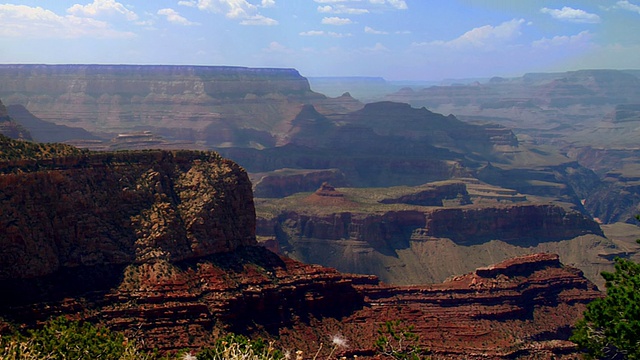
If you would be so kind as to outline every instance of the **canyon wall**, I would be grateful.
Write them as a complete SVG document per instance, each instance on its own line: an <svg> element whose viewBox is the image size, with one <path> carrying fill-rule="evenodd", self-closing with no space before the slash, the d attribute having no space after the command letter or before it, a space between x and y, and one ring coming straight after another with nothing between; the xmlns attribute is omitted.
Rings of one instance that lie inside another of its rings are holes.
<svg viewBox="0 0 640 360"><path fill-rule="evenodd" d="M257 234L262 242L277 242L276 250L303 262L316 263L336 268L341 272L378 275L385 282L396 284L423 284L443 281L450 276L472 270L478 266L533 252L551 252L560 254L562 259L581 268L590 279L602 287L601 270L611 270L612 265L608 259L619 250L604 234L596 221L583 213L564 204L534 201L512 190L496 187L471 179L460 179L455 181L436 182L416 187L406 187L371 189L342 188L334 190L336 196L325 196L320 190L312 195L299 194L283 199L259 199L257 203Z"/></svg>
<svg viewBox="0 0 640 360"><path fill-rule="evenodd" d="M145 152L96 153L45 160L16 160L0 162L0 228L5 229L0 235L0 280L50 275L62 270L99 265L122 265L160 260L182 260L234 249L239 246L255 244L255 219L251 185L246 173L236 164L221 158L216 153L177 151L143 151Z"/></svg>
<svg viewBox="0 0 640 360"><path fill-rule="evenodd" d="M307 80L294 69L281 69L230 67L184 66L88 65L0 65L0 97L9 105L22 105L40 119L63 125L78 127L94 132L116 133L137 130L149 130L172 139L211 142L211 146L229 143L242 146L261 137L270 143L269 132L281 122L291 118L302 103L326 98L311 91Z"/></svg>
<svg viewBox="0 0 640 360"><path fill-rule="evenodd" d="M474 356L508 359L516 355L526 358L575 356L576 349L567 339L569 329L589 301L602 295L577 269L561 265L556 255L542 254L517 259L451 279L443 284L405 287L383 285L374 275L344 275L333 269L301 263L256 246L256 220L249 178L241 167L210 152L174 151L152 151L92 153L86 151L64 157L10 158L0 163L0 227L7 230L0 234L0 334L13 328L30 329L55 316L63 315L78 320L95 322L124 333L147 350L172 351L205 347L221 334L232 332L279 341L278 347L328 356L330 349L321 345L331 335L342 334L350 344L339 352L346 356L372 357L378 326L393 319L415 326L422 347L429 349L435 358L467 358ZM406 227L424 226L427 216L424 212L396 212L365 220L358 226L346 230L356 236L369 237L368 231L387 226L389 232ZM312 236L333 229L329 226L311 226L308 220L305 230ZM6 140L3 144L49 151L35 144ZM340 199L334 188L324 185L321 193ZM324 234L341 238L345 233Z"/></svg>
<svg viewBox="0 0 640 360"><path fill-rule="evenodd" d="M213 254L197 260L133 264L121 269L120 277L111 286L95 291L55 298L49 294L38 303L32 298L11 304L11 309L0 307L0 331L3 318L26 327L61 313L75 319L96 322L122 332L146 348L173 351L186 348L195 349L212 344L216 336L228 331L275 340L275 348L293 351L302 350L308 358L318 351L321 358L329 354L331 337L339 335L347 341L349 347L336 349L339 356L374 358L379 327L389 321L400 321L402 326L412 326L419 339L416 345L429 351L430 357L437 359L504 359L575 358L577 349L568 339L571 327L590 301L602 295L577 269L563 266L556 255L538 254L514 259L452 278L447 282L425 286L398 287L381 284L376 277L339 274L336 270L314 265L307 265L279 256L259 247L245 247L232 252ZM2 283L4 289L20 290L30 284L54 280L61 285L65 281L78 280L78 273L55 279L28 279L20 283Z"/></svg>

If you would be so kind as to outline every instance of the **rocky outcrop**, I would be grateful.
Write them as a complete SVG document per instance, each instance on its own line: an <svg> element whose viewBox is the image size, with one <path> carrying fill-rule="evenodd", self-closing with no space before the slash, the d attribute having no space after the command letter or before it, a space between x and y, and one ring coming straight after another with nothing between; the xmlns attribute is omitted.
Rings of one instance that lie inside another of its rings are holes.
<svg viewBox="0 0 640 360"><path fill-rule="evenodd" d="M329 182L338 186L342 186L346 185L345 175L337 169L317 170L291 169L284 168L272 172L264 173L250 174L254 188L254 196L258 198L268 198L285 197L296 193L313 191L324 182Z"/></svg>
<svg viewBox="0 0 640 360"><path fill-rule="evenodd" d="M393 197L380 200L380 203L385 204L404 204L426 206L443 206L446 202L450 204L463 205L470 204L471 202L467 187L464 183L458 182L455 182L436 186L426 186L426 189L422 189L414 193L404 195L394 198Z"/></svg>
<svg viewBox="0 0 640 360"><path fill-rule="evenodd" d="M459 244L471 244L487 239L519 240L528 239L536 239L540 241L549 241L572 238L588 234L604 235L596 222L583 214L576 211L568 211L557 205L527 204L519 204L484 208L437 209L428 213L425 226L425 235L440 238L449 238Z"/></svg>
<svg viewBox="0 0 640 360"><path fill-rule="evenodd" d="M613 265L601 257L614 252L617 247L607 239L596 221L578 210L547 202L532 201L512 190L495 187L472 179L461 179L454 181L437 182L411 188L405 187L373 189L336 188L339 197L300 194L282 199L263 199L257 203L257 233L263 241L277 241L278 245L270 248L301 261L334 267L343 272L378 275L385 282L396 284L421 284L441 281L452 275L468 271L484 264L535 251L560 253L563 260L579 266L591 280L603 286L599 273Z"/></svg>
<svg viewBox="0 0 640 360"><path fill-rule="evenodd" d="M15 139L31 140L32 139L31 135L27 129L16 122L9 115L7 109L0 100L0 134L4 135L10 138Z"/></svg>
<svg viewBox="0 0 640 360"><path fill-rule="evenodd" d="M291 234L281 240L283 244L301 238L308 238L332 240L361 240L384 247L394 248L389 242L393 239L402 239L406 242L427 240L431 238L448 238L461 245L477 244L492 239L507 241L519 241L527 239L534 239L541 242L573 238L587 234L604 235L596 222L577 211L568 211L556 205L522 203L524 204L497 205L490 207L469 207L416 209L379 213L339 212L327 215L321 214L315 215L303 212L299 213L291 211L279 215L275 221L264 221L259 223L258 234L265 236L280 234Z"/></svg>
<svg viewBox="0 0 640 360"><path fill-rule="evenodd" d="M516 259L454 278L444 283L425 286L400 287L381 284L375 277L347 275L316 265L306 265L274 254L258 247L249 247L187 261L132 264L122 269L112 284L90 292L51 294L35 302L33 297L20 298L20 291L50 282L68 289L68 281L88 278L87 271L69 273L65 278L37 278L2 284L12 302L11 307L0 306L0 316L26 327L62 312L73 318L99 322L138 340L144 347L164 351L210 345L215 335L226 331L277 339L276 347L313 354L333 336L339 335L347 340L348 348L337 348L339 354L367 358L373 355L379 327L387 321L401 321L404 326L413 326L421 341L416 345L430 350L430 356L437 359L466 358L530 358L575 356L576 348L567 341L571 327L584 309L586 303L601 295L576 269L562 266L555 255L541 254ZM320 349L320 356L328 356L330 345Z"/></svg>
<svg viewBox="0 0 640 360"><path fill-rule="evenodd" d="M0 228L4 229L0 236L0 280L40 277L83 267L100 266L116 266L162 260L175 261L196 258L218 252L230 251L239 246L255 244L255 219L251 186L247 174L236 164L221 158L215 153L147 151L141 152L98 153L44 160L14 160L0 163Z"/></svg>
<svg viewBox="0 0 640 360"><path fill-rule="evenodd" d="M585 280L580 272L574 268L564 267L559 263L557 255L547 254L535 254L510 260L461 276L456 276L446 282L426 287L367 287L365 300L371 305L345 320L349 339L374 333L378 324L370 319L395 319L414 326L414 332L420 336L422 346L431 350L431 357L437 359L468 359L559 358L576 356L574 344L567 341L571 326L589 301L600 296L592 284ZM528 340L522 341L524 335Z"/></svg>

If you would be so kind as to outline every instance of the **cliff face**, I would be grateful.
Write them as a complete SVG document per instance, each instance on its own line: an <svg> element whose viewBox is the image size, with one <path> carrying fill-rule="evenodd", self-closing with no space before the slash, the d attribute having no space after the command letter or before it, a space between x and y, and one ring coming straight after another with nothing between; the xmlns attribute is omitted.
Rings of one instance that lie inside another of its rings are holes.
<svg viewBox="0 0 640 360"><path fill-rule="evenodd" d="M400 287L383 285L373 276L343 275L332 269L299 263L257 247L251 247L212 255L191 261L133 264L122 270L122 276L109 287L79 295L53 298L50 294L40 302L22 301L0 309L2 317L27 326L55 314L68 313L72 318L100 322L137 340L146 347L163 351L204 346L211 343L215 333L227 331L278 339L276 346L292 350L301 349L308 355L313 354L334 335L342 335L350 347L338 350L342 355L369 358L373 353L379 325L391 320L414 326L415 333L420 336L419 346L430 349L433 358L524 358L575 357L575 347L567 340L570 328L587 303L601 295L576 269L562 266L555 255L541 254L516 259L454 278L445 283L426 286ZM18 290L37 283L37 278L17 283L3 285L3 289ZM330 349L326 347L319 355L327 356ZM70 275L58 283L75 279Z"/></svg>
<svg viewBox="0 0 640 360"><path fill-rule="evenodd" d="M247 174L235 164L212 153L148 151L134 153L103 153L36 161L32 160L10 161L0 163L0 227L6 230L0 233L0 280L32 278L79 267L129 264L161 260L174 261L195 258L218 252L230 251L241 245L249 245L255 242L255 220L251 187Z"/></svg>
<svg viewBox="0 0 640 360"><path fill-rule="evenodd" d="M22 104L38 118L58 124L84 128L88 130L112 133L125 132L134 129L150 130L167 137L185 140L207 142L212 146L228 143L244 146L250 143L246 134L237 134L239 128L268 133L279 124L295 114L289 114L302 103L326 98L321 95L312 92L306 79L293 69L261 69L233 67L99 65L0 65L0 97L8 104Z"/></svg>
<svg viewBox="0 0 640 360"><path fill-rule="evenodd" d="M303 262L322 264L348 273L375 274L389 284L424 284L442 281L452 275L467 272L478 266L533 252L558 252L564 261L574 264L584 270L588 278L603 286L599 272L611 269L611 263L603 257L616 251L616 246L605 237L597 222L579 211L546 202L536 202L512 190L496 187L470 179L461 179L456 181L435 182L417 187L404 187L373 189L340 188L336 191L341 197L324 197L313 194L299 194L281 199L260 199L257 203L257 233L262 241L279 243L273 249Z"/></svg>
<svg viewBox="0 0 640 360"><path fill-rule="evenodd" d="M283 197L291 195L295 193L312 191L318 188L323 182L329 182L337 186L343 186L347 184L343 173L336 169L318 170L305 170L281 169L272 172L251 174L252 181L254 188L254 196L258 198L264 198Z"/></svg>
<svg viewBox="0 0 640 360"><path fill-rule="evenodd" d="M0 134L4 135L10 138L16 139L20 139L31 140L31 135L27 129L14 121L9 115L7 109L0 100Z"/></svg>

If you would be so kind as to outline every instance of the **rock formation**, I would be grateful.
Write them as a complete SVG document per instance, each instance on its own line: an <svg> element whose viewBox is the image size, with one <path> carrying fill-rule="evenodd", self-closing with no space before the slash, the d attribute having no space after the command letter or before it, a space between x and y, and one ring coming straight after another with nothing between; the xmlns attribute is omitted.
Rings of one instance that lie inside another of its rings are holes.
<svg viewBox="0 0 640 360"><path fill-rule="evenodd" d="M9 116L7 109L0 100L0 134L4 135L10 138L17 139L28 140L32 140L30 132L23 126L19 123L15 122L13 118Z"/></svg>
<svg viewBox="0 0 640 360"><path fill-rule="evenodd" d="M610 262L601 257L616 251L616 247L604 235L598 224L585 214L560 204L532 201L512 190L494 187L468 179L427 184L417 187L404 187L371 189L340 188L336 190L340 197L324 197L317 194L298 194L282 199L261 199L257 203L257 233L262 241L276 239L279 251L300 261L334 267L343 272L376 275L386 282L396 284L422 284L442 281L451 275L469 271L484 264L537 251L547 251L559 253L564 261L579 265L593 282L603 285L599 272L612 266Z"/></svg>
<svg viewBox="0 0 640 360"><path fill-rule="evenodd" d="M336 169L318 170L296 169L289 169L285 168L265 173L254 173L250 175L253 185L254 196L258 198L268 198L285 197L296 193L312 191L316 189L324 182L329 182L338 186L342 186L346 185L346 180L344 174L340 171Z"/></svg>
<svg viewBox="0 0 640 360"><path fill-rule="evenodd" d="M58 124L83 128L92 132L98 131L113 134L135 130L149 130L161 136L184 140L207 142L211 146L230 145L259 147L260 138L273 143L270 133L283 121L289 120L296 114L290 114L302 104L327 99L322 95L312 92L306 79L293 69L259 69L234 67L103 65L0 65L0 97L9 105L23 105L38 118Z"/></svg>
<svg viewBox="0 0 640 360"><path fill-rule="evenodd" d="M390 320L413 326L420 339L419 346L429 350L432 358L535 358L555 356L559 358L575 356L575 347L567 340L571 326L589 301L601 295L576 269L562 266L555 255L541 254L516 259L453 278L447 282L428 286L398 287L381 284L375 277L344 275L327 268L299 263L256 247L249 247L192 260L172 263L159 262L128 265L109 285L102 277L104 287L83 292L50 294L39 302L20 301L11 304L10 313L3 305L2 317L27 326L56 314L65 313L73 318L99 322L136 339L147 348L155 348L165 351L204 346L211 343L214 334L228 331L276 339L276 346L292 350L300 349L310 356L334 335L342 335L350 347L337 350L344 355L367 358L373 354L378 327ZM91 279L88 273L70 272L63 277L27 279L19 283L2 283L4 289L19 290L49 281L61 286L64 281L86 281ZM327 346L321 354L326 356L329 350Z"/></svg>
<svg viewBox="0 0 640 360"><path fill-rule="evenodd" d="M147 151L128 153L99 153L46 160L14 160L0 163L0 228L6 229L0 234L0 280L50 275L64 270L101 265L117 266L160 259L174 261L195 258L222 251L230 251L239 246L255 244L255 220L249 179L245 172L234 163L222 159L215 153Z"/></svg>
<svg viewBox="0 0 640 360"><path fill-rule="evenodd" d="M13 119L29 131L32 135L32 140L45 143L62 142L73 140L99 140L100 138L81 128L58 125L51 122L44 121L36 117L32 114L22 105L9 105L7 111Z"/></svg>
<svg viewBox="0 0 640 360"><path fill-rule="evenodd" d="M249 180L243 169L213 153L180 151L146 151L142 152L95 153L82 152L74 156L0 161L0 226L7 231L0 233L0 285L4 294L0 300L0 331L6 331L13 324L27 329L61 313L75 319L98 322L138 340L142 347L167 351L205 346L218 334L228 331L277 340L279 345L313 353L328 336L340 333L348 339L350 347L340 351L345 355L371 356L377 327L389 320L400 320L416 326L423 347L430 349L435 358L486 356L496 358L562 356L576 352L567 340L568 330L587 302L599 296L594 286L575 269L562 266L556 256L545 254L516 259L430 286L397 287L381 284L374 275L345 275L318 265L306 265L255 246L255 217ZM423 213L394 214L398 227L425 220ZM337 195L335 189L325 185L318 196ZM391 213L382 220L393 222Z"/></svg>

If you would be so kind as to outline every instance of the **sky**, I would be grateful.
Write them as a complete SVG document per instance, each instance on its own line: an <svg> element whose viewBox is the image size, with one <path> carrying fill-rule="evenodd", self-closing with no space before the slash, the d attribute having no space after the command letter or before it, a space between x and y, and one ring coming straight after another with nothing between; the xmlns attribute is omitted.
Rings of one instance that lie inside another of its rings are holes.
<svg viewBox="0 0 640 360"><path fill-rule="evenodd" d="M449 79L520 76L529 72L550 72L597 68L624 69L640 69L640 0L340 0L26 0L0 3L0 63L77 64L131 64L208 65L295 68L304 76L374 76L392 80L434 81Z"/></svg>

